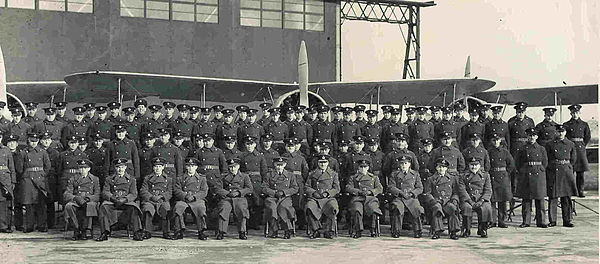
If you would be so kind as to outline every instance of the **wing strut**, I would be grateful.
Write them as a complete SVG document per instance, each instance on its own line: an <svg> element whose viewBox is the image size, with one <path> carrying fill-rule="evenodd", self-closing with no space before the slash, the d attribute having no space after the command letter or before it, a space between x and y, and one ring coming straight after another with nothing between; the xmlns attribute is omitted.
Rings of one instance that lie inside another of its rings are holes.
<svg viewBox="0 0 600 264"><path fill-rule="evenodd" d="M121 80L123 79L119 78L118 79L118 89L117 100L120 104L121 102Z"/></svg>
<svg viewBox="0 0 600 264"><path fill-rule="evenodd" d="M381 86L378 86L377 91L377 109L379 112L380 106L380 98Z"/></svg>
<svg viewBox="0 0 600 264"><path fill-rule="evenodd" d="M275 103L274 100L271 90L271 87L269 86L267 87L270 97L272 105L273 104Z"/></svg>
<svg viewBox="0 0 600 264"><path fill-rule="evenodd" d="M203 87L202 102L202 107L205 108L206 106L206 83L203 83Z"/></svg>

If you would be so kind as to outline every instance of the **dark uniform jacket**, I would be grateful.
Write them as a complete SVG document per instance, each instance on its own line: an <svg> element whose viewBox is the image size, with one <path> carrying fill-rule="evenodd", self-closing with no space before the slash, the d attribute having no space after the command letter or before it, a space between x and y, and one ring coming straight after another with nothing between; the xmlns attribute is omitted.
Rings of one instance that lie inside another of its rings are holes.
<svg viewBox="0 0 600 264"><path fill-rule="evenodd" d="M415 120L408 128L410 140L409 148L414 152L418 152L422 146L421 139L428 138L435 138L435 132L433 123L425 120Z"/></svg>
<svg viewBox="0 0 600 264"><path fill-rule="evenodd" d="M423 185L418 172L414 170L410 169L405 173L400 170L396 171L389 177L387 191L391 193L395 197L392 203L395 207L401 206L405 206L408 211L410 211L411 215L420 216L424 211L417 198L423 191Z"/></svg>
<svg viewBox="0 0 600 264"><path fill-rule="evenodd" d="M577 195L577 190L573 166L576 162L577 158L577 151L574 143L565 138L564 140L556 139L546 144L546 148L548 159L548 166L546 171L547 187L548 197L553 198Z"/></svg>
<svg viewBox="0 0 600 264"><path fill-rule="evenodd" d="M486 124L485 129L484 138L490 138L492 134L496 133L499 134L502 140L501 145L506 148L510 150L511 146L511 136L509 130L508 124L504 121L500 119L492 119ZM489 142L483 142L487 149L493 145Z"/></svg>
<svg viewBox="0 0 600 264"><path fill-rule="evenodd" d="M17 178L18 191L15 192L16 200L21 204L35 204L43 201L48 195L48 183L47 178L51 168L51 164L47 152L38 146L34 148L27 146L20 150L18 157L18 162L15 158L15 170L20 177Z"/></svg>
<svg viewBox="0 0 600 264"><path fill-rule="evenodd" d="M15 187L16 181L16 177L15 166L12 153L8 148L4 146L0 146L0 202L5 201L8 199L14 200L14 195L13 191Z"/></svg>
<svg viewBox="0 0 600 264"><path fill-rule="evenodd" d="M462 153L465 160L469 160L469 159L474 157L480 160L481 167L484 171L489 172L490 166L490 161L488 152L481 144L477 147L470 146L463 149Z"/></svg>
<svg viewBox="0 0 600 264"><path fill-rule="evenodd" d="M491 184L490 175L486 172L480 170L476 173L472 173L472 172L468 170L461 174L460 173L459 184L459 197L461 202L467 203L471 205L478 202L482 203L485 202L490 202L492 194L492 188Z"/></svg>
<svg viewBox="0 0 600 264"><path fill-rule="evenodd" d="M527 144L527 139L528 137L525 131L527 129L535 127L534 121L529 117L525 116L522 120L518 119L515 115L508 120L508 126L510 137L510 150L512 155L515 156L520 150L523 146Z"/></svg>
<svg viewBox="0 0 600 264"><path fill-rule="evenodd" d="M87 135L86 134L89 127L89 124L83 121L79 122L75 121L73 121L68 124L65 125L62 129L60 143L61 141L62 146L67 147L68 145L67 138L73 136L82 137L86 137Z"/></svg>
<svg viewBox="0 0 600 264"><path fill-rule="evenodd" d="M429 167L429 171L435 171L436 165L436 161L441 158L445 159L449 162L448 171L450 173L462 172L465 168L465 160L461 152L457 148L450 146L451 147L444 146L440 146L440 147L433 149L431 153L431 157Z"/></svg>
<svg viewBox="0 0 600 264"><path fill-rule="evenodd" d="M170 201L173 195L174 183L174 179L163 173L159 176L154 173L145 176L139 193L142 204L142 211L148 212L153 216L158 211L160 216L166 216L168 211L170 211Z"/></svg>
<svg viewBox="0 0 600 264"><path fill-rule="evenodd" d="M337 149L337 138L336 129L335 131L336 126L332 122L328 122L319 120L319 121L315 122L312 128L313 130L313 139L318 139L323 141L326 142L332 143L333 149Z"/></svg>
<svg viewBox="0 0 600 264"><path fill-rule="evenodd" d="M541 122L535 127L538 132L538 137L537 141L540 145L544 146L549 142L553 141L558 135L556 128L557 123L553 121L550 121L544 120Z"/></svg>
<svg viewBox="0 0 600 264"><path fill-rule="evenodd" d="M589 171L589 166L587 157L586 152L586 147L589 142L591 138L591 134L590 129L588 124L580 119L571 119L564 124L567 132L566 137L574 143L576 148L577 154L577 160L574 165L574 169L576 172Z"/></svg>
<svg viewBox="0 0 600 264"><path fill-rule="evenodd" d="M485 131L485 124L478 122L479 120L476 122L468 121L461 129L461 141L460 139L461 145L461 149L464 149L470 146L470 142L469 137L471 134L476 133L480 135L481 139L481 143L482 143L486 142Z"/></svg>
<svg viewBox="0 0 600 264"><path fill-rule="evenodd" d="M492 146L488 151L490 158L490 168L489 173L491 178L492 190L493 188L491 202L503 202L510 201L513 197L513 190L515 186L512 186L511 179L511 173L514 173L515 167L514 159L508 150L502 147L497 148Z"/></svg>
<svg viewBox="0 0 600 264"><path fill-rule="evenodd" d="M108 177L105 181L101 196L103 200L113 203L122 198L125 198L125 202L124 205L133 206L141 213L139 205L136 201L138 197L137 186L136 179L132 176L126 173L122 176L118 176L115 174ZM107 216L116 220L116 212L113 215Z"/></svg>
<svg viewBox="0 0 600 264"><path fill-rule="evenodd" d="M111 134L112 130L112 124L107 119L103 120L97 119L88 128L87 137L91 139L91 135L100 134L101 137L105 139L111 139L113 135Z"/></svg>
<svg viewBox="0 0 600 264"><path fill-rule="evenodd" d="M517 167L519 172L519 177L517 180L516 192L515 196L525 199L543 199L547 196L546 181L546 168L548 164L547 153L545 148L536 143L528 143L522 147L515 158Z"/></svg>
<svg viewBox="0 0 600 264"><path fill-rule="evenodd" d="M114 170L114 167L112 163L113 160L119 158L124 158L130 161L127 165L127 173L134 177L136 179L140 179L139 155L138 155L136 143L129 139L125 138L122 140L114 140L109 142L107 147L104 168L105 173L113 174Z"/></svg>

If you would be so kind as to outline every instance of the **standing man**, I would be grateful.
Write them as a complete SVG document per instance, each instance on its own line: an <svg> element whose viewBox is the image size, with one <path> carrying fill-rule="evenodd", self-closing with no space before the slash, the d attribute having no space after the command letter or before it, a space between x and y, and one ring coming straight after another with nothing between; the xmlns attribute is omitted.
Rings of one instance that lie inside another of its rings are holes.
<svg viewBox="0 0 600 264"><path fill-rule="evenodd" d="M219 125L216 130L217 143L217 147L218 147L224 150L226 146L225 142L227 138L232 138L236 139L237 133L238 125L233 122L233 117L234 109L223 109L222 112L223 119L223 123Z"/></svg>
<svg viewBox="0 0 600 264"><path fill-rule="evenodd" d="M89 127L89 123L84 121L85 115L85 109L82 107L76 107L72 109L74 115L74 119L69 123L64 125L62 129L61 136L61 140L60 142L64 148L67 144L66 139L71 136L82 137L86 137L86 134Z"/></svg>
<svg viewBox="0 0 600 264"><path fill-rule="evenodd" d="M318 120L313 126L313 136L314 140L318 139L329 143L333 145L333 149L337 151L337 146L338 142L337 140L337 136L335 132L336 125L331 122L330 123L328 119L329 111L329 107L325 105L322 105L317 109L318 113Z"/></svg>
<svg viewBox="0 0 600 264"><path fill-rule="evenodd" d="M142 126L140 122L135 120L135 108L131 107L127 107L122 110L124 117L122 120L121 124L125 126L127 133L127 137L132 140L139 146L140 144L141 126Z"/></svg>
<svg viewBox="0 0 600 264"><path fill-rule="evenodd" d="M150 118L151 117L147 114L147 110L148 104L147 100L140 98L141 99L137 99L134 103L135 110L137 110L137 112L135 116L135 121L139 123L139 124L143 124L147 122Z"/></svg>
<svg viewBox="0 0 600 264"><path fill-rule="evenodd" d="M468 138L468 147L464 148L462 152L463 156L465 160L469 160L473 157L476 157L480 161L481 169L486 172L489 172L490 168L490 161L488 152L481 144L482 141L481 134L477 133L471 133Z"/></svg>
<svg viewBox="0 0 600 264"><path fill-rule="evenodd" d="M77 160L88 159L87 155L78 148L79 142L79 138L75 136L70 136L72 137L66 139L67 141L67 149L60 153L58 160L56 164L57 165L56 172L59 177L58 184L59 182L59 189L58 193L61 194L66 190L67 185L70 178L75 177L79 175L81 170L80 168L80 164L77 163ZM59 200L60 204L64 204L64 202Z"/></svg>
<svg viewBox="0 0 600 264"><path fill-rule="evenodd" d="M313 130L311 125L306 121L302 118L304 109L301 107L294 108L296 117L295 121L291 122L289 134L289 137L294 137L298 139L301 146L301 152L307 157L309 157L311 150L309 146L310 143L313 142Z"/></svg>
<svg viewBox="0 0 600 264"><path fill-rule="evenodd" d="M170 142L171 131L167 127L159 130L161 142L162 144L154 147L154 154L153 158L159 157L163 160L164 166L164 173L173 179L182 174L183 172L183 161L184 157L181 156L179 149L175 145Z"/></svg>
<svg viewBox="0 0 600 264"><path fill-rule="evenodd" d="M28 136L26 135L32 131L32 127L28 124L22 121L23 111L19 108L11 109L12 121L8 127L8 134L18 137L18 144L21 146L26 146L28 141L27 142Z"/></svg>
<svg viewBox="0 0 600 264"><path fill-rule="evenodd" d="M417 108L417 118L408 128L410 138L409 143L410 141L409 149L415 153L418 153L423 146L421 140L425 138L432 138L435 136L434 129L434 125L429 121L425 120L425 115L427 111L426 107L421 106Z"/></svg>
<svg viewBox="0 0 600 264"><path fill-rule="evenodd" d="M507 202L510 202L513 198L513 189L511 181L511 174L513 174L515 170L515 165L513 157L508 150L502 147L501 142L501 136L495 133L489 136L489 139L492 143L488 151L490 159L490 173L492 188L492 195L491 199L492 205L492 226L496 225L501 228L507 228L507 225L505 224L507 208ZM497 213L497 221L495 216Z"/></svg>
<svg viewBox="0 0 600 264"><path fill-rule="evenodd" d="M471 108L469 112L470 112L470 119L461 129L461 150L471 146L471 140L468 138L475 133L481 136L481 142L486 142L485 135L485 124L479 121L479 111L475 108Z"/></svg>
<svg viewBox="0 0 600 264"><path fill-rule="evenodd" d="M13 155L8 147L0 145L0 233L11 233L12 215L12 210L15 199L14 190L16 182L16 175ZM0 142L3 135L0 134Z"/></svg>
<svg viewBox="0 0 600 264"><path fill-rule="evenodd" d="M503 107L501 106L492 106L491 109L493 114L493 118L486 124L485 129L485 136L486 138L492 134L496 133L496 134L500 135L502 146L510 150L512 150L513 143L510 141L513 139L509 130L509 125L504 121L503 121L501 116ZM524 141L520 139L518 140L514 140L514 142L519 142ZM513 156L517 153L510 152ZM523 136L526 137L526 136L523 132ZM490 147L489 144L486 149Z"/></svg>
<svg viewBox="0 0 600 264"><path fill-rule="evenodd" d="M303 209L304 195L303 197L304 189L304 182L309 172L308 164L303 156L297 151L295 146L298 139L293 138L289 138L284 141L286 148L286 152L281 156L287 158L285 168L291 174L295 177L295 185L296 183L299 189L296 191L300 195L293 197L293 204L297 211L302 211ZM306 224L305 218L302 214L297 218L298 220L299 229L303 229Z"/></svg>
<svg viewBox="0 0 600 264"><path fill-rule="evenodd" d="M528 141L528 136L525 130L535 127L534 121L530 117L526 116L527 103L523 102L518 102L520 103L515 104L514 108L516 111L516 115L512 117L508 120L508 126L510 137L510 148L511 154L515 157L524 145L526 145ZM493 133L501 133L498 131L493 131Z"/></svg>
<svg viewBox="0 0 600 264"><path fill-rule="evenodd" d="M137 180L141 180L140 175L139 158L135 142L126 138L127 131L124 125L116 125L114 129L116 133L116 138L109 143L107 148L104 168L104 172L108 175L114 174L114 168L122 166L111 166L112 161L119 159L125 159L123 166L126 166L127 174L133 177ZM136 195L137 197L137 190Z"/></svg>
<svg viewBox="0 0 600 264"><path fill-rule="evenodd" d="M442 145L432 151L431 157L432 162L429 166L431 172L437 167L437 162L441 157L449 164L446 167L448 174L457 175L465 169L465 161L463 156L461 152L456 148L452 144L454 139L449 132L445 132L441 134L441 141Z"/></svg>
<svg viewBox="0 0 600 264"><path fill-rule="evenodd" d="M285 151L285 146L283 140L289 137L289 126L284 122L280 121L281 112L279 108L271 108L270 110L272 119L265 129L265 133L270 133L273 137L273 144L272 148L276 150L282 155Z"/></svg>
<svg viewBox="0 0 600 264"><path fill-rule="evenodd" d="M141 129L142 133L152 133L157 136L158 129L165 128L167 127L167 123L166 125L161 118L162 113L161 112L162 106L158 105L151 105L147 108L150 110L151 114L150 118L144 123L142 123Z"/></svg>
<svg viewBox="0 0 600 264"><path fill-rule="evenodd" d="M571 112L571 119L564 124L566 131L566 137L574 143L576 148L577 156L576 162L573 167L576 174L576 182L578 193L578 197L585 197L584 192L584 177L585 171L589 171L589 167L586 152L586 147L591 138L591 134L589 126L586 122L581 120L580 115L581 105L575 104L568 107Z"/></svg>
<svg viewBox="0 0 600 264"><path fill-rule="evenodd" d="M67 123L69 120L65 117L67 102L55 102L57 116L56 114L56 120L65 123Z"/></svg>
<svg viewBox="0 0 600 264"><path fill-rule="evenodd" d="M438 123L435 127L435 133L438 146L442 144L442 135L448 134L452 139L452 146L458 149L460 145L460 142L456 142L461 139L461 128L457 122L452 119L452 109L449 107L445 107L441 110L443 110L443 120Z"/></svg>
<svg viewBox="0 0 600 264"><path fill-rule="evenodd" d="M87 136L89 139L93 135L99 134L101 137L104 143L108 143L113 136L111 133L112 129L112 125L107 119L107 111L106 113L107 108L104 106L96 106L96 110L98 113L98 118L90 125L88 129ZM97 176L101 177L100 175Z"/></svg>
<svg viewBox="0 0 600 264"><path fill-rule="evenodd" d="M212 121L213 122L218 126L219 125L223 124L223 114L222 109L223 111L224 107L223 105L215 105L211 108L214 113L214 117Z"/></svg>
<svg viewBox="0 0 600 264"><path fill-rule="evenodd" d="M46 116L45 120L37 123L32 127L33 131L39 135L45 132L51 132L52 136L53 144L51 147L58 149L59 151L62 150L65 145L61 145L61 133L65 124L65 123L55 120L56 114L56 109L52 108L44 108Z"/></svg>
<svg viewBox="0 0 600 264"><path fill-rule="evenodd" d="M574 143L566 138L566 131L565 127L557 124L556 129L558 135L556 139L546 144L546 147L549 163L547 170L547 189L549 200L549 226L556 226L558 201L560 197L563 225L566 227L573 227L572 204L571 196L577 195L577 190L575 176L572 169L577 160L577 151Z"/></svg>
<svg viewBox="0 0 600 264"><path fill-rule="evenodd" d="M545 149L536 142L538 137L537 132L534 128L530 128L526 130L528 137L528 142L520 149L515 158L519 174L518 183L515 196L519 197L523 199L522 212L523 210L523 223L519 226L522 228L530 226L531 218L532 199L535 200L536 218L536 226L542 228L547 228L547 224L545 224L545 208L544 199L547 195L546 176L546 169L548 162L547 153Z"/></svg>
<svg viewBox="0 0 600 264"><path fill-rule="evenodd" d="M367 116L367 120L363 126L361 128L361 135L362 135L366 138L371 139L369 138L374 138L378 141L378 145L380 143L382 136L382 127L378 124L377 120L378 112L377 110L369 110L367 111L366 112Z"/></svg>
<svg viewBox="0 0 600 264"><path fill-rule="evenodd" d="M119 124L123 121L120 115L121 113L120 109L121 105L120 103L116 102L111 102L107 104L107 106L110 110L110 114L108 118L107 119L111 124L113 126Z"/></svg>
<svg viewBox="0 0 600 264"><path fill-rule="evenodd" d="M40 118L36 116L38 109L38 103L34 102L27 102L29 103L25 103L25 105L27 112L27 116L23 118L23 121L33 126L37 123L41 121L41 119Z"/></svg>
<svg viewBox="0 0 600 264"><path fill-rule="evenodd" d="M547 143L553 141L557 138L558 134L556 129L557 123L553 119L555 111L556 113L556 108L543 108L544 114L544 120L537 125L535 127L539 134L538 144L545 147Z"/></svg>
<svg viewBox="0 0 600 264"><path fill-rule="evenodd" d="M257 138L250 136L244 138L245 149L240 158L240 171L248 174L252 182L254 191L253 196L249 198L250 204L249 208L251 210L249 227L257 230L262 221L262 210L263 204L260 196L263 188L261 184L266 176L268 171L267 164L263 154L256 150L257 142Z"/></svg>
<svg viewBox="0 0 600 264"><path fill-rule="evenodd" d="M394 141L397 134L401 133L405 135L409 135L408 125L401 123L401 115L402 111L399 109L391 109L391 118L387 126L383 128L382 143L382 148L383 152L387 154L394 149Z"/></svg>

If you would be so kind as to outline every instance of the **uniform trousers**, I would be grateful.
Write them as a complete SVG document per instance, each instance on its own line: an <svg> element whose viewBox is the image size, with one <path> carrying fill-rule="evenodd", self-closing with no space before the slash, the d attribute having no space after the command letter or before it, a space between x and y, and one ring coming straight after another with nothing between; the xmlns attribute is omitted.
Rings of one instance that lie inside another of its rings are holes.
<svg viewBox="0 0 600 264"><path fill-rule="evenodd" d="M536 225L540 225L545 223L545 216L546 218L545 211L545 204L543 199L535 199L535 209ZM522 207L523 223L529 225L531 222L531 218L532 200L530 199L523 199Z"/></svg>
<svg viewBox="0 0 600 264"><path fill-rule="evenodd" d="M571 222L573 218L572 213L572 201L571 197L567 196L565 197L560 197L560 201L562 214L563 224L565 223L569 223ZM552 223L556 223L557 221L558 202L559 198L553 198L549 199L549 210L548 214L549 222Z"/></svg>

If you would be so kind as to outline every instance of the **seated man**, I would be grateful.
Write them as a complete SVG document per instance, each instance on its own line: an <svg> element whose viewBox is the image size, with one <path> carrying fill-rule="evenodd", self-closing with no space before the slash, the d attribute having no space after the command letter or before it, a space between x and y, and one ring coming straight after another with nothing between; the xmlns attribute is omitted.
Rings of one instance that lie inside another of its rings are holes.
<svg viewBox="0 0 600 264"><path fill-rule="evenodd" d="M122 219L128 219L133 228L134 232L133 239L137 241L143 240L143 232L140 217L141 211L136 200L138 195L135 177L126 173L127 166L131 162L124 158L118 158L113 161L115 169L115 174L106 178L102 193L102 197L104 201L101 205L99 215L101 234L95 241L106 241L111 233L110 228L118 222L117 210L124 210L120 217Z"/></svg>
<svg viewBox="0 0 600 264"><path fill-rule="evenodd" d="M163 235L162 237L166 239L173 239L169 233L169 222L168 215L171 210L170 201L173 191L173 178L164 173L165 160L159 157L151 159L153 171L150 175L145 175L140 191L142 213L145 220L144 240L151 238L151 231L153 231L153 226L152 219L157 212L160 217Z"/></svg>
<svg viewBox="0 0 600 264"><path fill-rule="evenodd" d="M295 209L294 209L291 196L298 193L298 185L296 181L296 176L289 171L285 170L287 163L287 158L279 157L272 160L276 169L269 172L262 183L263 193L267 196L264 201L265 205L265 214L268 218L269 224L271 231L270 238L277 238L278 227L278 223L280 220L283 224L284 232L284 239L290 239L292 232L292 222L296 217Z"/></svg>
<svg viewBox="0 0 600 264"><path fill-rule="evenodd" d="M338 175L329 165L331 158L327 155L320 155L316 158L318 159L317 168L310 173L305 184L305 194L307 198L305 207L308 223L308 227L310 231L309 238L317 238L322 227L321 222L322 216L325 215L327 219L324 235L327 238L332 239L334 235L334 222L339 211L338 203L335 197L340 191L340 187Z"/></svg>
<svg viewBox="0 0 600 264"><path fill-rule="evenodd" d="M459 230L458 215L459 211L458 204L459 199L458 192L458 177L453 174L448 173L449 162L442 158L441 158L436 161L436 173L429 177L424 188L427 192L426 193L425 201L431 213L431 222L432 239L439 239L440 235L443 231L443 217L448 216L448 226L450 238L455 240L459 239L457 233Z"/></svg>
<svg viewBox="0 0 600 264"><path fill-rule="evenodd" d="M205 200L209 190L207 180L205 175L197 173L197 170L199 162L196 158L185 158L185 173L179 176L175 182L174 193L177 201L175 205L175 232L174 239L182 239L185 228L184 217L184 212L188 207L195 217L198 230L198 238L205 241L207 237L204 233L207 227L206 222L206 202Z"/></svg>
<svg viewBox="0 0 600 264"><path fill-rule="evenodd" d="M393 172L388 180L388 190L394 197L392 204L392 237L396 238L400 237L400 232L402 228L402 222L405 210L409 211L412 218L414 235L415 238L420 238L421 236L422 225L420 216L425 212L419 202L418 197L423 191L423 185L418 172L411 169L411 158L404 155L397 159L401 169Z"/></svg>
<svg viewBox="0 0 600 264"><path fill-rule="evenodd" d="M63 197L66 204L64 208L64 216L68 223L71 223L74 229L73 240L87 240L87 230L91 230L92 223L91 218L98 215L98 204L100 196L100 191L99 178L91 174L92 161L85 159L82 160L78 160L77 163L80 167L81 173L73 177L69 178Z"/></svg>
<svg viewBox="0 0 600 264"><path fill-rule="evenodd" d="M459 196L461 203L461 209L463 217L462 236L465 237L469 237L472 219L472 211L475 210L478 216L478 230L477 234L484 238L487 237L487 233L488 223L491 219L492 209L490 201L492 193L490 175L481 168L481 164L479 158L473 157L468 160L469 167L467 171L461 174L459 180Z"/></svg>
<svg viewBox="0 0 600 264"><path fill-rule="evenodd" d="M215 192L219 199L218 206L218 212L219 216L218 223L218 232L216 238L217 240L221 240L224 238L224 234L228 231L229 217L232 210L238 221L239 239L246 240L247 236L246 223L249 216L248 202L245 196L253 192L253 188L252 183L248 175L240 172L239 171L240 166L239 159L235 158L227 160L228 168L228 172L221 174L221 177L215 185Z"/></svg>
<svg viewBox="0 0 600 264"><path fill-rule="evenodd" d="M368 172L370 163L368 160L359 160L357 173L350 177L346 186L346 191L353 196L350 201L349 211L354 222L354 231L353 238L360 238L363 230L363 213L367 216L372 217L371 226L371 236L376 237L376 215L381 217L382 213L379 207L379 201L376 196L382 193L383 189L378 176Z"/></svg>

